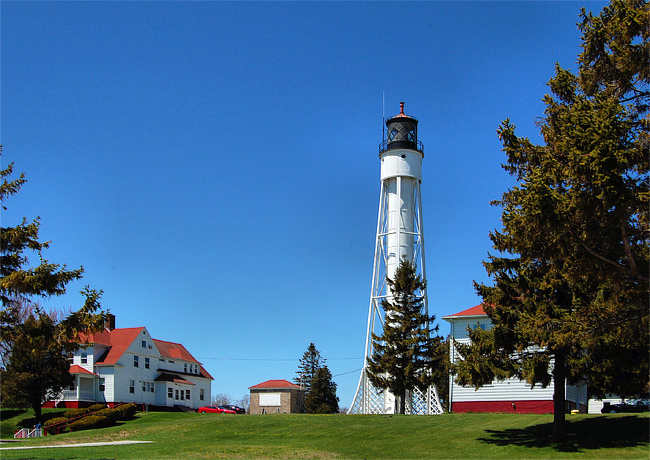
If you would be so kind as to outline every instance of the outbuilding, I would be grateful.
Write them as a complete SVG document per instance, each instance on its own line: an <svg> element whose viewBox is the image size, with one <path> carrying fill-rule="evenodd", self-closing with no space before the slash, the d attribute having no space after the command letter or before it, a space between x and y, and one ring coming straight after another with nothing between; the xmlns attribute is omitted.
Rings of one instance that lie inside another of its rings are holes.
<svg viewBox="0 0 650 460"><path fill-rule="evenodd" d="M449 392L450 412L499 412L522 413L553 413L553 383L543 389L537 385L533 387L526 382L515 378L506 379L502 381L495 380L490 384L485 385L476 390L472 387L463 387L454 382L454 376L450 375ZM486 330L492 327L491 321L485 312L481 304L451 315L441 317L450 323L451 327L450 340L450 359L452 363L461 358L455 349L454 342L461 343L470 343L468 328L480 328ZM565 389L566 395L565 406L567 412L576 409L583 413L587 412L587 390L586 385L573 385L567 384Z"/></svg>
<svg viewBox="0 0 650 460"><path fill-rule="evenodd" d="M299 386L286 380L268 380L259 384L249 387L250 395L250 414L292 413L304 413L305 390Z"/></svg>

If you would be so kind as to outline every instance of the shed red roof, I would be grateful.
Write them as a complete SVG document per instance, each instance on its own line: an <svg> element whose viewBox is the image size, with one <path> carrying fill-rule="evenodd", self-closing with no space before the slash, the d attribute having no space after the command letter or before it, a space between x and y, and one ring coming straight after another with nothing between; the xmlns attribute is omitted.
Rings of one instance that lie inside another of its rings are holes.
<svg viewBox="0 0 650 460"><path fill-rule="evenodd" d="M286 380L269 380L259 384L249 387L249 389L300 389L300 386L290 382Z"/></svg>
<svg viewBox="0 0 650 460"><path fill-rule="evenodd" d="M98 375L96 374L91 372L80 366L75 364L76 365L71 365L69 371L70 374L79 374L94 375Z"/></svg>
<svg viewBox="0 0 650 460"><path fill-rule="evenodd" d="M485 316L486 314L483 308L483 303L478 305L470 308L457 313L452 315L444 316L441 318L445 319L458 317L469 316Z"/></svg>

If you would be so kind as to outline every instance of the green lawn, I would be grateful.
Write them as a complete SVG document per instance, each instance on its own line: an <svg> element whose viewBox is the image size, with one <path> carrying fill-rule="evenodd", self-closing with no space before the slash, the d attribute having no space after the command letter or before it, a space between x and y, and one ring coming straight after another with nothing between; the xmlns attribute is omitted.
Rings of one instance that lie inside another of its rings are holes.
<svg viewBox="0 0 650 460"><path fill-rule="evenodd" d="M258 416L179 413L140 413L135 420L110 428L22 441L20 445L32 445L119 440L146 440L154 443L140 445L0 451L1 459L31 458L74 459L185 459L215 458L350 459L434 459L469 458L494 459L605 458L613 459L634 458L650 459L650 414L632 415L568 416L570 436L566 443L557 445L550 442L552 415L480 414L448 414L437 416L262 415Z"/></svg>

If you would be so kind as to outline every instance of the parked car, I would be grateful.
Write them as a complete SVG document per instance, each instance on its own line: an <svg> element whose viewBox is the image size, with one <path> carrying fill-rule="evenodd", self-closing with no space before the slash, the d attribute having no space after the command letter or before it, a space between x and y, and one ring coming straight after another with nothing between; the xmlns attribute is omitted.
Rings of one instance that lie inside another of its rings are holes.
<svg viewBox="0 0 650 460"><path fill-rule="evenodd" d="M246 410L244 408L234 405L222 405L224 406L220 406L228 409L233 410L238 414L242 414L246 413Z"/></svg>
<svg viewBox="0 0 650 460"><path fill-rule="evenodd" d="M236 412L232 410L219 406L209 405L211 406L205 406L201 407L196 411L199 413L215 413L232 414L236 414Z"/></svg>
<svg viewBox="0 0 650 460"><path fill-rule="evenodd" d="M641 412L650 411L650 401L646 400L628 400L624 402L617 404L607 404L601 409L601 413L636 413Z"/></svg>

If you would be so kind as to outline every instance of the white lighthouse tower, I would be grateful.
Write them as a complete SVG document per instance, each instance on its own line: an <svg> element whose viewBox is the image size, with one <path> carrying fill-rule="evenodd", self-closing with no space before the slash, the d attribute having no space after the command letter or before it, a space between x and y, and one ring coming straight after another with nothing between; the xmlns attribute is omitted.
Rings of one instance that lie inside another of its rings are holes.
<svg viewBox="0 0 650 460"><path fill-rule="evenodd" d="M385 319L380 302L390 295L385 277L393 278L401 259L405 258L416 266L419 275L426 281L420 185L422 176L423 144L418 139L417 133L418 119L404 114L404 103L400 102L400 114L386 120L387 135L378 148L381 162L381 186L372 281L366 339L364 363L354 400L348 412L355 414L373 414L396 413L395 397L389 392L373 387L367 375L367 358L373 354L372 333L381 335ZM434 414L443 412L435 387L431 387L427 392L415 390L406 401L407 412L414 414ZM426 291L419 293L424 299L423 313L428 314Z"/></svg>

